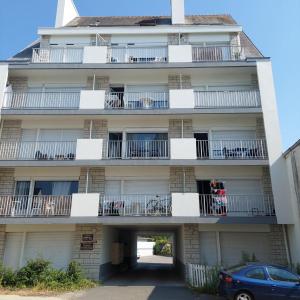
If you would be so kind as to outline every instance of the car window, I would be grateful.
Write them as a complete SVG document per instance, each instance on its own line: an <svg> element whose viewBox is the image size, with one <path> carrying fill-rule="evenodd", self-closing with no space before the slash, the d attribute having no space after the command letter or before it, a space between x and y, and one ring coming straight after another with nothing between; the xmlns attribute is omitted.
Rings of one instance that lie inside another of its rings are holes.
<svg viewBox="0 0 300 300"><path fill-rule="evenodd" d="M272 280L278 281L293 282L299 282L299 277L290 272L286 270L273 267L268 267L267 269L270 276Z"/></svg>
<svg viewBox="0 0 300 300"><path fill-rule="evenodd" d="M252 269L246 273L246 277L250 278L255 279L265 280L266 279L264 271L262 268L254 268L256 269Z"/></svg>

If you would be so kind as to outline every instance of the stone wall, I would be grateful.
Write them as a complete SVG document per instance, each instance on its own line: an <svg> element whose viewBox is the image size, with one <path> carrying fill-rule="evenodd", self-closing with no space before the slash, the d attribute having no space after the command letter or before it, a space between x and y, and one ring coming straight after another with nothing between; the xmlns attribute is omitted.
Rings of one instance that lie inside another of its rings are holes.
<svg viewBox="0 0 300 300"><path fill-rule="evenodd" d="M14 169L10 168L0 168L0 195L13 195L14 191L15 183L14 173Z"/></svg>
<svg viewBox="0 0 300 300"><path fill-rule="evenodd" d="M6 226L4 225L0 225L0 261L3 261L4 256L5 244L5 240L6 236L5 229Z"/></svg>
<svg viewBox="0 0 300 300"><path fill-rule="evenodd" d="M81 266L84 271L85 275L89 278L95 280L99 280L100 269L101 259L101 254L103 250L102 229L102 225L98 224L92 224L88 225L76 225L76 230L74 239L72 256L72 260L78 262ZM83 234L93 234L95 242L93 250L81 250L80 248Z"/></svg>
<svg viewBox="0 0 300 300"><path fill-rule="evenodd" d="M173 119L169 120L169 128L168 132L169 134L169 138L182 138L182 125L183 127L183 138L192 138L194 137L192 120L191 119L187 119L183 120L183 126L182 124L182 120L180 119Z"/></svg>
<svg viewBox="0 0 300 300"><path fill-rule="evenodd" d="M168 75L168 85L169 89L191 89L192 87L191 80L191 76L189 75L184 75L180 76L179 74Z"/></svg>
<svg viewBox="0 0 300 300"><path fill-rule="evenodd" d="M188 193L196 193L197 191L197 185L195 175L194 167L171 167L170 170L170 192L173 193L183 193L184 191L184 172L185 174L185 192Z"/></svg>
<svg viewBox="0 0 300 300"><path fill-rule="evenodd" d="M94 89L97 90L109 90L109 77L107 76L96 76L95 81L95 85ZM92 90L93 88L94 77L93 76L89 76L87 79L87 89L88 89Z"/></svg>
<svg viewBox="0 0 300 300"><path fill-rule="evenodd" d="M263 118L260 117L256 119L256 138L259 139L265 139L265 131Z"/></svg>
<svg viewBox="0 0 300 300"><path fill-rule="evenodd" d="M284 235L282 225L271 225L270 239L271 243L271 257L272 263L282 265L286 265L288 261L287 258Z"/></svg>
<svg viewBox="0 0 300 300"><path fill-rule="evenodd" d="M21 120L4 120L1 134L1 139L18 140L21 138L21 134L22 130L21 126L22 122Z"/></svg>
<svg viewBox="0 0 300 300"><path fill-rule="evenodd" d="M105 168L104 168L99 167L89 168L88 193L97 193L104 194L105 188ZM81 170L79 180L79 185L78 192L81 193L85 193L86 191L86 184L87 168L81 168Z"/></svg>
<svg viewBox="0 0 300 300"><path fill-rule="evenodd" d="M184 224L183 234L184 252L184 264L193 263L197 264L200 263L200 235L198 227L198 224Z"/></svg>

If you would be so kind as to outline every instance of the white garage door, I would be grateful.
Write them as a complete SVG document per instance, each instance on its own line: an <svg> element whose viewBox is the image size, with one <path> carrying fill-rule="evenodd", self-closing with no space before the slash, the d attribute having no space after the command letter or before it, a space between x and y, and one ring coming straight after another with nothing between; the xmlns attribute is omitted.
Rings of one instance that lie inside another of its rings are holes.
<svg viewBox="0 0 300 300"><path fill-rule="evenodd" d="M73 236L73 232L31 232L26 234L26 241L24 249L23 260L22 264L24 265L28 260L38 258L42 258L48 260L52 262L52 266L59 269L62 268L66 268L70 261L72 256ZM22 233L8 233L7 236L4 260L5 265L9 266L15 269L18 268L19 261L20 257L20 252L22 240Z"/></svg>
<svg viewBox="0 0 300 300"><path fill-rule="evenodd" d="M242 253L243 251L247 253L251 256L254 253L257 259L261 262L268 262L271 255L270 239L268 233L246 233L220 232L220 242L222 257L222 262L224 266L232 266L238 264L242 262Z"/></svg>
<svg viewBox="0 0 300 300"><path fill-rule="evenodd" d="M217 247L216 236L216 232L200 232L200 260L201 264L211 265L215 265L218 263L217 260Z"/></svg>

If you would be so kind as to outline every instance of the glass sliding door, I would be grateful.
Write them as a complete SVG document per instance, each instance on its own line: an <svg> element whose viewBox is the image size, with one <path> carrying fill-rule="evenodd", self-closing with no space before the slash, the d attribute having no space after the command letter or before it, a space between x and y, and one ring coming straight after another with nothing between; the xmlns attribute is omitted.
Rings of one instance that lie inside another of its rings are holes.
<svg viewBox="0 0 300 300"><path fill-rule="evenodd" d="M17 181L16 184L15 191L15 195L12 200L11 214L15 216L22 216L26 215L27 210L30 204L29 203L30 183L30 181Z"/></svg>

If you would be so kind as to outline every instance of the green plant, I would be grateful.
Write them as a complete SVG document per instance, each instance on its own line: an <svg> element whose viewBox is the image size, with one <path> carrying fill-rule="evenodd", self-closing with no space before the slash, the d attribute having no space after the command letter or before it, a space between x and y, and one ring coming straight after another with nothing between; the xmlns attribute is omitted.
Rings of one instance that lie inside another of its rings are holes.
<svg viewBox="0 0 300 300"><path fill-rule="evenodd" d="M195 289L197 292L207 294L216 295L218 291L219 277L219 273L221 268L218 266L214 266L212 267L206 267L205 275L206 279L205 283L201 286L203 287L197 288Z"/></svg>
<svg viewBox="0 0 300 300"><path fill-rule="evenodd" d="M77 282L83 279L83 273L79 263L72 261L68 266L67 270L67 274L70 280Z"/></svg>
<svg viewBox="0 0 300 300"><path fill-rule="evenodd" d="M253 254L251 255L245 251L242 251L241 258L241 263L244 264L252 262L258 262L257 257L256 259L255 253L251 253Z"/></svg>
<svg viewBox="0 0 300 300"><path fill-rule="evenodd" d="M15 286L17 282L17 280L16 275L14 271L8 268L4 268L4 266L1 270L1 286L6 287Z"/></svg>

